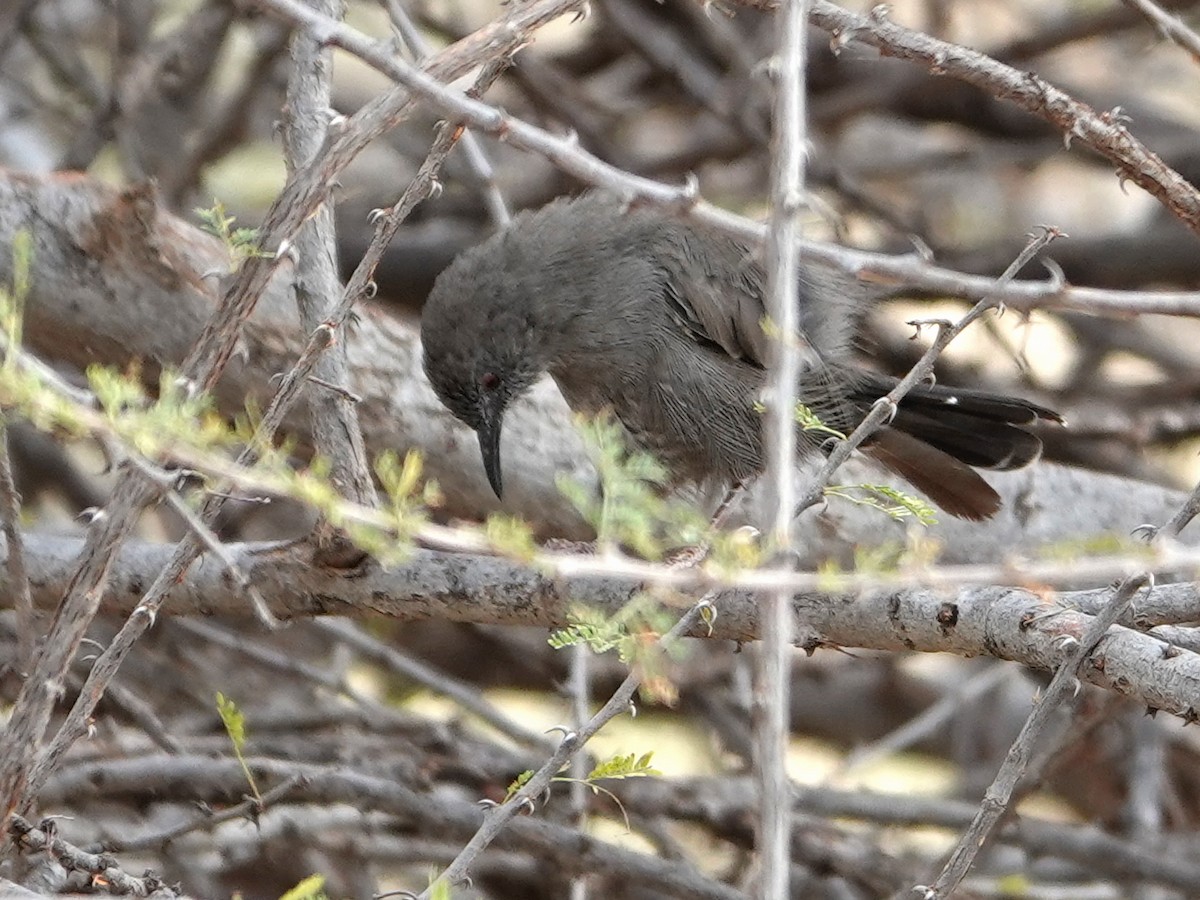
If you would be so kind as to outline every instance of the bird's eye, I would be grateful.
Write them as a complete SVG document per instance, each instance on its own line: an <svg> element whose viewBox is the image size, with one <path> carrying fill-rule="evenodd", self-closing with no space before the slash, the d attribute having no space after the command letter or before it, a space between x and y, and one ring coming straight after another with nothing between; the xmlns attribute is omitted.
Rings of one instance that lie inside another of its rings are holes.
<svg viewBox="0 0 1200 900"><path fill-rule="evenodd" d="M499 387L501 381L499 376L492 372L487 372L480 377L479 382L482 387L488 391L492 391Z"/></svg>

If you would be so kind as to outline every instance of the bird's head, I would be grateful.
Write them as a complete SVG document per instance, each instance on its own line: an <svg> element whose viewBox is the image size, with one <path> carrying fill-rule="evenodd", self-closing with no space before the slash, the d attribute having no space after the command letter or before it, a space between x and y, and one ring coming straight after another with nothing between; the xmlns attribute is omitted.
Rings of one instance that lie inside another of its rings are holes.
<svg viewBox="0 0 1200 900"><path fill-rule="evenodd" d="M525 286L504 277L503 267L489 243L460 257L439 276L422 312L422 336L425 371L440 401L460 420L476 432L488 481L498 498L502 495L500 440L503 419L509 404L526 391L547 369L545 339L532 306L537 296L524 293Z"/></svg>

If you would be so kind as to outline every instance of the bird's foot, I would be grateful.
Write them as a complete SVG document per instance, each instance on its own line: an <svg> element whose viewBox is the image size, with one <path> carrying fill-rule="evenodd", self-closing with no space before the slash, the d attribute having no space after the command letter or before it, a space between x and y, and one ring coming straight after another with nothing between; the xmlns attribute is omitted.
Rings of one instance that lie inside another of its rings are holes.
<svg viewBox="0 0 1200 900"><path fill-rule="evenodd" d="M687 569L696 567L706 559L712 547L707 542L696 545L678 548L667 553L663 558L663 562L669 569Z"/></svg>
<svg viewBox="0 0 1200 900"><path fill-rule="evenodd" d="M577 541L559 538L550 538L543 545L543 549L547 551L557 553L585 555L595 555L597 551L597 543L593 541Z"/></svg>

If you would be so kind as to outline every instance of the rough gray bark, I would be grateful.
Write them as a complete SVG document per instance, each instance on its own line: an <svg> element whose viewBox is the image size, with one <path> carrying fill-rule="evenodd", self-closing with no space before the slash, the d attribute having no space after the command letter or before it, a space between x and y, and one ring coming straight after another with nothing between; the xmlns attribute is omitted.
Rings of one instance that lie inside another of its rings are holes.
<svg viewBox="0 0 1200 900"><path fill-rule="evenodd" d="M256 584L278 618L379 613L395 619L437 619L462 622L557 627L567 625L572 605L583 604L616 614L639 584L638 578L583 575L559 580L543 576L521 564L498 558L415 550L409 561L388 571L370 562L353 579L312 566L310 554L299 547L229 545L230 555ZM1013 587L969 586L946 590L890 587L843 595L806 590L793 593L792 608L799 626L796 637L802 648L849 647L993 656L1048 671L1062 662L1064 638L1079 638L1091 617L1049 605L1041 594ZM1190 719L1200 715L1200 654L1176 648L1151 635L1114 627L1082 674L1089 681ZM196 562L169 598L169 609L176 614L251 617L252 610L225 574L224 562L207 555ZM148 573L158 572L170 557L172 545L127 544L113 562L104 610L128 615L142 598ZM35 605L52 610L70 577L79 543L77 539L32 537L26 554ZM714 601L717 613L712 629L699 628L695 636L747 642L759 638L759 609L752 592L736 591L719 594ZM1133 614L1143 621L1157 613L1158 621L1190 621L1200 618L1200 595L1191 584L1164 590L1157 607L1140 608ZM11 596L5 577L0 582L0 596Z"/></svg>

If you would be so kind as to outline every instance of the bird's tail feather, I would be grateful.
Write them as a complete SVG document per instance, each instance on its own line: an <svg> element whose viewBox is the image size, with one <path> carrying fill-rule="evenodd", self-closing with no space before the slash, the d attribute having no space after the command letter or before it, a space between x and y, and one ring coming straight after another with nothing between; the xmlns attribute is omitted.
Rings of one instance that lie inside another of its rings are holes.
<svg viewBox="0 0 1200 900"><path fill-rule="evenodd" d="M899 475L925 494L944 511L953 516L976 521L989 518L1001 507L1001 499L994 489L970 466L940 449L893 427L885 427L875 434L863 450L887 468Z"/></svg>
<svg viewBox="0 0 1200 900"><path fill-rule="evenodd" d="M894 428L916 438L973 467L1004 470L1020 468L1036 460L1041 454L1042 444L1039 438L1027 431L1007 422L946 410L928 413L902 405L891 423Z"/></svg>
<svg viewBox="0 0 1200 900"><path fill-rule="evenodd" d="M1023 427L1040 420L1063 422L1056 412L1021 399L985 392L921 384L903 398L891 424L873 436L863 450L911 483L951 515L976 520L991 517L1000 507L1000 497L973 468L1016 469L1035 461L1041 454L1041 440ZM885 376L872 374L862 377L852 402L865 412L868 403L889 392L897 382Z"/></svg>

